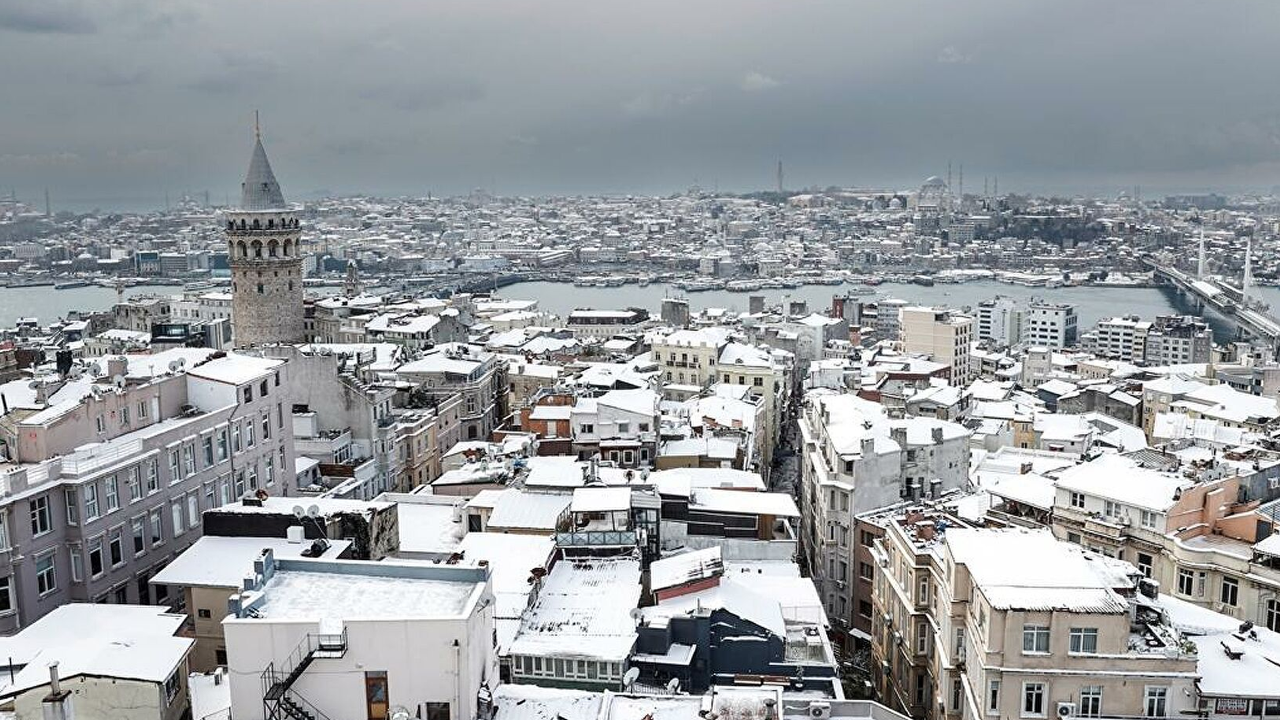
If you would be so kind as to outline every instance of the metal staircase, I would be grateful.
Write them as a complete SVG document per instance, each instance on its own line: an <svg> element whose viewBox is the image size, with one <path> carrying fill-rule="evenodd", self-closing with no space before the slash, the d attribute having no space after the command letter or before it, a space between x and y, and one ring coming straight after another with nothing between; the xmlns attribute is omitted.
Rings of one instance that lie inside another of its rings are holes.
<svg viewBox="0 0 1280 720"><path fill-rule="evenodd" d="M260 675L265 715L266 720L331 720L325 714L308 702L293 689L293 685L315 660L342 658L347 650L347 632L344 627L342 632L333 634L312 633L305 636L286 660L277 668L273 662Z"/></svg>

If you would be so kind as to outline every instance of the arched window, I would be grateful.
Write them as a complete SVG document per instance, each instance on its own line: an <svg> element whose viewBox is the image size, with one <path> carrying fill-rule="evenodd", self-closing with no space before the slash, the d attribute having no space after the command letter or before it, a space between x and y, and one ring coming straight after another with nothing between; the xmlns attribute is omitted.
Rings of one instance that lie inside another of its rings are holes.
<svg viewBox="0 0 1280 720"><path fill-rule="evenodd" d="M247 257L247 247L245 241L239 241L236 246L237 250L237 254L238 258L243 259Z"/></svg>
<svg viewBox="0 0 1280 720"><path fill-rule="evenodd" d="M268 219L267 224L267 228L270 229L274 229L275 221L273 218L272 219Z"/></svg>
<svg viewBox="0 0 1280 720"><path fill-rule="evenodd" d="M286 257L290 257L292 250L292 243L290 240L286 239L283 244L283 255Z"/></svg>
<svg viewBox="0 0 1280 720"><path fill-rule="evenodd" d="M254 259L261 259L263 256L263 250L261 242L255 240L252 244L252 254Z"/></svg>
<svg viewBox="0 0 1280 720"><path fill-rule="evenodd" d="M268 242L268 253L269 257L277 257L279 252L279 243L274 239Z"/></svg>
<svg viewBox="0 0 1280 720"><path fill-rule="evenodd" d="M240 221L240 228L241 230L245 230L247 226L246 225L246 220L242 218Z"/></svg>
<svg viewBox="0 0 1280 720"><path fill-rule="evenodd" d="M233 230L235 229L235 225L234 220L229 220L227 224L227 229L229 230Z"/></svg>
<svg viewBox="0 0 1280 720"><path fill-rule="evenodd" d="M252 227L256 230L261 228L259 219L255 218L252 223Z"/></svg>

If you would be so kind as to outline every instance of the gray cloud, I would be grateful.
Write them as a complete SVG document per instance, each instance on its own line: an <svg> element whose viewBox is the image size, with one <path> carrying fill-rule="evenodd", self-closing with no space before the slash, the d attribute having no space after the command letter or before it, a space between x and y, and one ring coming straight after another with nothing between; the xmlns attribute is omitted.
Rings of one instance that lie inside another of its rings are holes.
<svg viewBox="0 0 1280 720"><path fill-rule="evenodd" d="M1151 190L1269 187L1280 158L1280 96L1269 92L1280 51L1267 34L1280 17L1275 1L1081 0L1065 5L1008 0L970 0L964 4L850 3L833 0L660 0L624 5L575 0L381 1L373 5L332 0L88 0L0 1L0 65L10 68L0 109L0 185L34 197L47 185L56 197L145 196L162 205L164 189L233 193L248 161L252 110L262 109L267 148L287 193L303 198L319 187L339 192L465 192L479 185L510 193L671 192L698 183L732 190L770 187L780 157L790 186L841 184L908 186L963 161L969 179L999 174L1002 189L1106 191L1138 183Z"/></svg>
<svg viewBox="0 0 1280 720"><path fill-rule="evenodd" d="M63 2L56 0L41 0L33 2L15 0L12 2L0 3L0 31L8 30L13 32L43 34L81 34L95 32L96 24L89 16L82 4L78 2Z"/></svg>

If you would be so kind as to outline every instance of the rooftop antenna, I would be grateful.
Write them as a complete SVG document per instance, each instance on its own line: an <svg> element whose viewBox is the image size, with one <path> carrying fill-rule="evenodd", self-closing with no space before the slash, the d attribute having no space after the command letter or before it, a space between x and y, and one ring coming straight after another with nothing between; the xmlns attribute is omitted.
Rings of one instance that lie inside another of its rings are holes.
<svg viewBox="0 0 1280 720"><path fill-rule="evenodd" d="M255 140L260 140L261 138L260 126L259 117L259 111L255 109L254 114L254 128Z"/></svg>
<svg viewBox="0 0 1280 720"><path fill-rule="evenodd" d="M1197 277L1202 280L1205 278L1206 270L1206 248L1203 225L1202 223L1199 229Z"/></svg>
<svg viewBox="0 0 1280 720"><path fill-rule="evenodd" d="M777 163L776 174L777 192L781 194L784 190L784 175L782 161L779 159Z"/></svg>
<svg viewBox="0 0 1280 720"><path fill-rule="evenodd" d="M962 162L959 166L959 184L958 188L959 198L962 204L964 197L964 174L963 165Z"/></svg>

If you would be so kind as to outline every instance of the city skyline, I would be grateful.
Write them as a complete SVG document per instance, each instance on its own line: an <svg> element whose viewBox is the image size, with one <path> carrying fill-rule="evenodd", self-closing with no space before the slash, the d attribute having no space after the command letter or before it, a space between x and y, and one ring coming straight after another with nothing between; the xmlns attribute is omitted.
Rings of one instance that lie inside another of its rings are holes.
<svg viewBox="0 0 1280 720"><path fill-rule="evenodd" d="M1110 194L1139 185L1145 194L1186 191L1270 191L1280 162L1280 102L1262 92L1279 54L1263 35L1276 10L1265 3L1233 3L1227 11L1186 3L1035 7L995 0L954 9L927 5L872 7L815 3L787 7L749 3L596 8L579 3L458 5L384 4L375 15L338 3L312 14L296 4L167 4L161 8L123 1L92 5L69 2L0 8L0 60L25 71L11 74L0 139L0 188L38 204L48 187L55 209L147 209L188 192L221 203L235 194L241 149L251 133L254 108L299 200L331 194L458 195L478 187L503 195L668 194L694 185L731 192L771 189L781 159L788 188L831 185L914 187L925 177L965 165L968 192L997 175L1005 191Z"/></svg>

